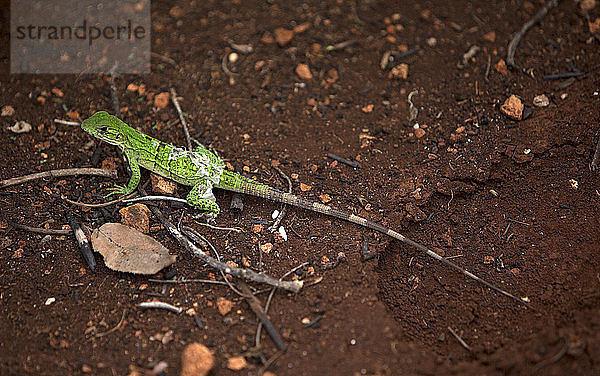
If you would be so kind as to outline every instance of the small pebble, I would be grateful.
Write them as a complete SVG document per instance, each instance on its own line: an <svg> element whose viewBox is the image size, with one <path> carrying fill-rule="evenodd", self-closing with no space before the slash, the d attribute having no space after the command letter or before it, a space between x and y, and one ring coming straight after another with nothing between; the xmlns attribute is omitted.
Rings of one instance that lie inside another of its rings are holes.
<svg viewBox="0 0 600 376"><path fill-rule="evenodd" d="M278 44L282 47L290 43L294 36L294 31L279 27L274 30L275 38ZM265 39L265 37L262 38Z"/></svg>
<svg viewBox="0 0 600 376"><path fill-rule="evenodd" d="M501 111L506 115L511 118L515 120L522 120L524 106L521 100L515 95L511 95L501 106Z"/></svg>
<svg viewBox="0 0 600 376"><path fill-rule="evenodd" d="M219 313L223 316L227 315L232 309L233 307L233 302L223 297L218 297L216 303Z"/></svg>
<svg viewBox="0 0 600 376"><path fill-rule="evenodd" d="M497 64L493 65L496 70L497 71L503 75L508 75L509 73L509 71L506 65L506 62L502 59L500 59Z"/></svg>
<svg viewBox="0 0 600 376"><path fill-rule="evenodd" d="M537 107L545 107L549 105L549 98L544 94L543 94L536 96L533 100L533 104Z"/></svg>
<svg viewBox="0 0 600 376"><path fill-rule="evenodd" d="M234 356L236 357L232 357L227 360L227 368L234 371L239 371L247 367L247 362L243 356Z"/></svg>
<svg viewBox="0 0 600 376"><path fill-rule="evenodd" d="M437 44L437 39L433 37L431 37L426 40L427 45L431 47L435 47Z"/></svg>
<svg viewBox="0 0 600 376"><path fill-rule="evenodd" d="M298 64L295 70L296 74L302 79L305 80L309 80L313 77L309 67L307 64Z"/></svg>
<svg viewBox="0 0 600 376"><path fill-rule="evenodd" d="M578 186L578 181L574 179L570 179L569 182L571 186L574 190L577 190L579 185Z"/></svg>
<svg viewBox="0 0 600 376"><path fill-rule="evenodd" d="M202 376L207 375L214 366L214 356L210 350L204 345L196 342L187 345L182 354L181 359L181 376Z"/></svg>
<svg viewBox="0 0 600 376"><path fill-rule="evenodd" d="M230 63L234 63L238 60L239 56L238 54L234 52L229 54L228 59Z"/></svg>
<svg viewBox="0 0 600 376"><path fill-rule="evenodd" d="M280 226L278 230L279 233L285 242L286 241L288 240L287 234L283 226Z"/></svg>
<svg viewBox="0 0 600 376"><path fill-rule="evenodd" d="M154 106L158 108L159 110L162 109L166 108L169 103L170 98L170 94L167 92L162 92L154 97Z"/></svg>
<svg viewBox="0 0 600 376"><path fill-rule="evenodd" d="M276 219L279 215L280 214L279 210L274 210L272 214L272 219Z"/></svg>
<svg viewBox="0 0 600 376"><path fill-rule="evenodd" d="M260 245L260 247L261 251L267 254L269 254L273 248L273 244L271 243L267 243Z"/></svg>

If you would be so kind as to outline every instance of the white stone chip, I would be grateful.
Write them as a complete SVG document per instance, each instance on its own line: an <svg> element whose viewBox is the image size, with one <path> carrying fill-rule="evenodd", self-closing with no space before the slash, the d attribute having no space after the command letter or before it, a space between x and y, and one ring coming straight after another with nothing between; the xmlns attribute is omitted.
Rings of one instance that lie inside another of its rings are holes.
<svg viewBox="0 0 600 376"><path fill-rule="evenodd" d="M280 234L284 241L287 241L288 239L286 231L284 227L282 226L280 226L278 230L279 234Z"/></svg>

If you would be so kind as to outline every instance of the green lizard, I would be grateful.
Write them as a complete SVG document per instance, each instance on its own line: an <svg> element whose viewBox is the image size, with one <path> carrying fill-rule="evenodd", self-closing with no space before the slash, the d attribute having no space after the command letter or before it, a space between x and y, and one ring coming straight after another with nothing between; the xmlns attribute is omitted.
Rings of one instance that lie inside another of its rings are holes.
<svg viewBox="0 0 600 376"><path fill-rule="evenodd" d="M82 122L81 126L83 130L96 137L120 148L131 171L131 177L126 186L118 186L111 188L113 194L125 195L134 191L140 182L140 166L182 184L193 187L186 198L187 203L193 207L207 212L210 217L216 217L220 210L216 202L212 189L217 188L256 196L306 209L341 219L384 234L414 247L431 257L498 292L529 307L526 302L484 280L463 268L446 259L424 246L391 229L356 215L339 210L323 204L307 200L289 193L285 193L226 169L224 163L216 154L199 146L193 151L188 151L166 143L133 129L118 118L104 111L100 111Z"/></svg>

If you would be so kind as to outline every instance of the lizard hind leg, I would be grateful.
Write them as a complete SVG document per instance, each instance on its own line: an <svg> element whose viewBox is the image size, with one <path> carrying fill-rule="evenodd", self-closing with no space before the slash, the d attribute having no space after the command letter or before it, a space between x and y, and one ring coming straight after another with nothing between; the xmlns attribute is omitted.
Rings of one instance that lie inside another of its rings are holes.
<svg viewBox="0 0 600 376"><path fill-rule="evenodd" d="M205 179L198 184L194 185L186 197L186 200L189 205L201 210L205 212L208 217L213 219L220 213L220 209L217 203L214 195L212 191L212 185L208 184Z"/></svg>

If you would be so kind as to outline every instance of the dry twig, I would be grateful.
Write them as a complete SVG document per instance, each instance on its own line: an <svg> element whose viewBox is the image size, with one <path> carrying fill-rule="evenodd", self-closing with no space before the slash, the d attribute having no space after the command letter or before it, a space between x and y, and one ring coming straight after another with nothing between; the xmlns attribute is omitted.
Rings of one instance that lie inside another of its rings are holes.
<svg viewBox="0 0 600 376"><path fill-rule="evenodd" d="M251 270L233 267L221 262L206 254L189 240L163 215L161 211L154 207L150 206L150 209L171 235L187 250L191 252L211 267L215 269L239 278L249 279L255 282L268 284L277 287L293 292L298 292L302 287L303 283L300 281L285 282L276 280L264 274L257 273ZM139 186L140 193L146 194Z"/></svg>
<svg viewBox="0 0 600 376"><path fill-rule="evenodd" d="M522 27L515 35L509 43L506 62L508 66L514 67L518 67L514 61L514 56L517 48L520 41L529 29L541 20L547 13L550 9L558 5L558 0L550 0L534 15L535 16L522 26Z"/></svg>
<svg viewBox="0 0 600 376"><path fill-rule="evenodd" d="M259 300L254 296L250 290L249 286L243 281L239 281L238 284L242 292L244 297L249 305L253 311L257 316L267 332L279 350L286 351L286 347L279 333L270 320L263 309Z"/></svg>
<svg viewBox="0 0 600 376"><path fill-rule="evenodd" d="M472 350L458 334L450 327L448 327L448 329L450 332L464 348L470 352L472 352Z"/></svg>
<svg viewBox="0 0 600 376"><path fill-rule="evenodd" d="M333 159L338 162L342 163L354 168L360 168L360 164L359 163L355 161L351 161L328 152L327 157Z"/></svg>
<svg viewBox="0 0 600 376"><path fill-rule="evenodd" d="M279 280L280 281L281 281L288 276L293 273L297 270L309 264L308 262L305 262L295 267L283 275ZM273 288L270 293L266 303L265 306L264 311L266 315L268 311L270 306L270 304L272 299L277 288ZM257 330L255 339L255 343L256 347L260 347L260 339L262 327L262 323L259 323Z"/></svg>
<svg viewBox="0 0 600 376"><path fill-rule="evenodd" d="M596 146L596 148L591 164L591 170L594 171L598 170L598 166L600 161L600 138Z"/></svg>
<svg viewBox="0 0 600 376"><path fill-rule="evenodd" d="M71 234L72 230L49 229L35 227L31 227L26 225L19 224L8 220L8 224L13 227L20 230L27 231L40 234L49 235L67 235Z"/></svg>
<svg viewBox="0 0 600 376"><path fill-rule="evenodd" d="M170 92L172 101L176 109L183 128L184 133L186 140L186 145L189 151L192 151L192 147L191 140L187 123L185 118L182 112L179 102L177 98L177 93L176 93L174 88L170 88Z"/></svg>
<svg viewBox="0 0 600 376"><path fill-rule="evenodd" d="M91 246L86 236L81 228L78 223L76 223L74 219L70 213L66 213L66 217L73 231L75 237L78 243L79 248L85 260L92 271L95 271L96 263L93 254Z"/></svg>
<svg viewBox="0 0 600 376"><path fill-rule="evenodd" d="M566 354L568 350L569 345L568 340L564 339L563 337L564 344L560 351L556 354L550 358L542 361L536 364L533 368L534 373L538 371L542 368L546 366L550 365L556 362Z"/></svg>
<svg viewBox="0 0 600 376"><path fill-rule="evenodd" d="M160 60L172 65L176 68L179 69L179 67L176 61L166 56L158 54L158 53L153 52L152 51L151 56L159 59Z"/></svg>
<svg viewBox="0 0 600 376"><path fill-rule="evenodd" d="M0 188L4 188L10 186L19 184L38 179L52 177L58 177L78 175L92 175L105 177L113 179L117 177L116 171L111 171L103 169L91 168L72 168L68 169L52 170L14 178L4 180L0 181Z"/></svg>
<svg viewBox="0 0 600 376"><path fill-rule="evenodd" d="M73 121L69 121L58 119L54 119L54 122L58 124L73 126L80 126L80 123L78 122Z"/></svg>
<svg viewBox="0 0 600 376"><path fill-rule="evenodd" d="M164 309L178 314L182 312L183 310L182 308L176 307L170 304L162 302L154 301L150 301L152 302L143 302L138 304L137 306L145 309L149 308Z"/></svg>
<svg viewBox="0 0 600 376"><path fill-rule="evenodd" d="M119 202L124 201L129 198L135 195L135 193L130 194L122 197L105 203L92 204L75 201L69 199L65 197L61 198L71 204L83 207L89 207L96 208L109 206Z"/></svg>
<svg viewBox="0 0 600 376"><path fill-rule="evenodd" d="M102 337L114 332L117 330L121 329L120 328L123 324L124 323L127 311L127 308L125 308L122 315L120 320L118 324L114 327L106 332L98 333L94 336L98 337Z"/></svg>
<svg viewBox="0 0 600 376"><path fill-rule="evenodd" d="M197 279L193 279L171 280L148 279L148 282L156 283L175 284L196 283L217 284L223 285L227 285L227 283L222 281L211 280Z"/></svg>

